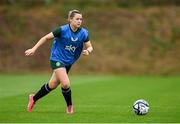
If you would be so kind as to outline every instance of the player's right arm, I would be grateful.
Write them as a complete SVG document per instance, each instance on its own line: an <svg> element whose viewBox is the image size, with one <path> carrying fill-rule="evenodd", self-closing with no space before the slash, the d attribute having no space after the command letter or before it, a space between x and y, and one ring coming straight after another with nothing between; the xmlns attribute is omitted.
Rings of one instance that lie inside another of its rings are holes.
<svg viewBox="0 0 180 124"><path fill-rule="evenodd" d="M25 56L30 56L34 55L34 54L39 47L46 42L52 40L54 37L53 32L50 33L41 38L35 45L35 46L30 49L29 49L25 51Z"/></svg>

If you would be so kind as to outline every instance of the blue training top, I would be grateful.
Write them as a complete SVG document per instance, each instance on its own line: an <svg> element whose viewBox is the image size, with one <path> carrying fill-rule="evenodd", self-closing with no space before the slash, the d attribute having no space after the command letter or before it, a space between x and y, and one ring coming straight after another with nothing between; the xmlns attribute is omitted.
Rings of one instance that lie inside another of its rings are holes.
<svg viewBox="0 0 180 124"><path fill-rule="evenodd" d="M81 27L75 32L73 32L69 24L67 24L62 26L61 26L52 32L55 38L55 39L52 45L51 52L50 60L57 61L58 61L65 65L66 66L72 65L73 63L77 61L80 56L83 49L84 43L88 41L89 41L89 37L88 32L87 30Z"/></svg>

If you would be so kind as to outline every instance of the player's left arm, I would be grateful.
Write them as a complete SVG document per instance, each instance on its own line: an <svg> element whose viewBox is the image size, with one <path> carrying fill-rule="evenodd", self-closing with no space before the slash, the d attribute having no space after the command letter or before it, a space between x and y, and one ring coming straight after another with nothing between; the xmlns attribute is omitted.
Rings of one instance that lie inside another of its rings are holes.
<svg viewBox="0 0 180 124"><path fill-rule="evenodd" d="M85 49L83 51L83 55L87 56L92 53L93 49L92 45L90 41L91 40L88 41L84 43L85 47Z"/></svg>

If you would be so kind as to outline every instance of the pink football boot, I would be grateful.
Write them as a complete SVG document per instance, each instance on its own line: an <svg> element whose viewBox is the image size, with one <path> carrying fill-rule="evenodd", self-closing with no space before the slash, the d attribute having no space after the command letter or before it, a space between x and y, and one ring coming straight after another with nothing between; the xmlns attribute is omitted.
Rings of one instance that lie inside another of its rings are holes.
<svg viewBox="0 0 180 124"><path fill-rule="evenodd" d="M35 104L34 99L33 101L34 94L30 94L29 97L29 101L27 109L28 112L32 112L32 110Z"/></svg>
<svg viewBox="0 0 180 124"><path fill-rule="evenodd" d="M68 107L67 105L66 113L69 114L73 114L74 113L73 109L73 105L69 105Z"/></svg>

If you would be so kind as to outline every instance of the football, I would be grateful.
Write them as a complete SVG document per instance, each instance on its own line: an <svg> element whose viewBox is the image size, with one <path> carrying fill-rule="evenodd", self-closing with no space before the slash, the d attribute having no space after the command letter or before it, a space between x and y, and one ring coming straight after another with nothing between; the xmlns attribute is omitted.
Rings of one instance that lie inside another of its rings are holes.
<svg viewBox="0 0 180 124"><path fill-rule="evenodd" d="M148 113L149 109L149 103L143 99L138 99L140 100L135 101L133 105L133 111L134 111L136 115L144 115Z"/></svg>

